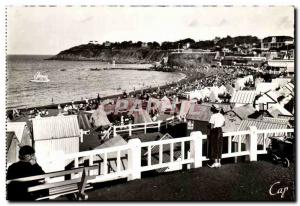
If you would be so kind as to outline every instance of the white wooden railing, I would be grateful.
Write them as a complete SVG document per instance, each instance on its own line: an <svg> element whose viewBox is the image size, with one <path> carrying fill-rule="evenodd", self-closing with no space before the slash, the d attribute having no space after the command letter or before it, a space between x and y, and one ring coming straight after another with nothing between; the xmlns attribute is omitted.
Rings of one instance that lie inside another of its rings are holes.
<svg viewBox="0 0 300 206"><path fill-rule="evenodd" d="M166 126L178 118L173 116L169 118L168 118L164 121L158 120L160 121L152 122L148 122L135 124L121 125L118 126L114 125L113 128L113 134L114 138L118 133L128 133L130 137L134 131L144 131L145 135L147 133L147 129L151 129L156 128L159 133L161 126L166 125Z"/></svg>
<svg viewBox="0 0 300 206"><path fill-rule="evenodd" d="M88 162L89 166L98 164L99 166L98 171L93 171L97 177L90 182L102 182L116 179L125 178L129 180L140 179L142 172L168 167L169 168L189 164L191 168L197 168L202 167L202 162L207 160L207 157L203 155L203 148L204 140L208 138L199 131L196 132L192 132L189 137L176 138L142 143L138 138L132 139L125 145L70 154L65 156L64 160L68 161L72 160L74 163L74 167L84 166L84 162ZM223 137L228 139L227 153L222 154L222 158L236 157L243 156L248 156L250 161L257 161L257 155L267 153L265 144L263 145L263 149L258 150L257 147L258 134L263 134L263 142L265 143L269 135L286 134L294 133L294 129L283 129L257 130L256 127L251 126L248 131L240 131L224 133ZM232 141L234 137L237 137L237 149L232 148ZM244 151L242 151L242 137L247 139L245 144L246 146ZM156 155L156 159L159 163L152 163L152 158ZM142 157L144 158L146 163L142 165ZM186 151L186 145L190 148L188 153ZM180 156L175 156L175 151L178 155L178 151L180 151ZM163 158L166 154L171 158ZM114 164L114 168L109 168ZM167 147L167 151L163 149ZM156 148L156 154L154 151Z"/></svg>
<svg viewBox="0 0 300 206"><path fill-rule="evenodd" d="M105 132L104 130L104 135L100 138L104 140L105 140L109 139L111 134L112 134L113 127L111 126L110 125L109 130L108 128Z"/></svg>

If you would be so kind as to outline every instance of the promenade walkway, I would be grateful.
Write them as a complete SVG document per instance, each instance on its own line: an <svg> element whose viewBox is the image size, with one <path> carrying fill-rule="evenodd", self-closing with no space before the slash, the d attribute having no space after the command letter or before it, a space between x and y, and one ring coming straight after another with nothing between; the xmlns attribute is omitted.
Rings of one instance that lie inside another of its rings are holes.
<svg viewBox="0 0 300 206"><path fill-rule="evenodd" d="M234 164L228 164L224 165L219 169L205 167L184 171L179 171L171 173L167 173L156 176L141 178L143 179L128 182L106 183L95 185L94 189L88 192L90 201L126 201L132 200L141 201L153 200L158 201L186 201L190 200L209 201L218 201L223 200L232 201L236 200L240 201L253 200L266 201L264 200L279 201L295 201L295 166L293 163L289 168L285 168L280 164L276 165L267 161L259 161L257 162L250 162ZM271 190L272 193L281 192L280 188L288 187L284 194L279 193L273 196L269 194L270 187L276 183Z"/></svg>

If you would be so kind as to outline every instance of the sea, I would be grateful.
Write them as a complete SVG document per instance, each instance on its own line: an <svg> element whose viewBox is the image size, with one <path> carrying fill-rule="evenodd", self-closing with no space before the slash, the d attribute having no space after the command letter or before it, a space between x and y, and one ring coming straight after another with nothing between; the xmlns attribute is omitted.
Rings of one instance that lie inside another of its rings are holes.
<svg viewBox="0 0 300 206"><path fill-rule="evenodd" d="M140 89L151 87L161 86L167 83L176 82L186 77L181 73L174 73L154 71L111 69L113 65L107 62L91 61L70 61L44 60L52 56L44 55L7 55L7 64L6 103L7 109L14 109L29 108L47 105L87 99L96 98L98 94L102 97ZM51 80L46 83L35 83L30 81L37 72L47 76ZM146 65L139 65L126 64L122 65L117 65L118 68L144 68ZM108 68L105 70L98 70L94 71L90 68Z"/></svg>

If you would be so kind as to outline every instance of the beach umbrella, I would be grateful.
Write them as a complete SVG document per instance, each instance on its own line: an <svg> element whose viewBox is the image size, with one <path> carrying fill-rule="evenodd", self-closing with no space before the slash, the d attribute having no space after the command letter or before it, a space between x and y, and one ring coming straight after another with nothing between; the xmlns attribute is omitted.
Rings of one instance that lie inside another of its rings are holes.
<svg viewBox="0 0 300 206"><path fill-rule="evenodd" d="M107 117L106 112L104 110L103 105L99 105L99 106L94 112L91 116L91 122L97 127L110 125L111 124Z"/></svg>

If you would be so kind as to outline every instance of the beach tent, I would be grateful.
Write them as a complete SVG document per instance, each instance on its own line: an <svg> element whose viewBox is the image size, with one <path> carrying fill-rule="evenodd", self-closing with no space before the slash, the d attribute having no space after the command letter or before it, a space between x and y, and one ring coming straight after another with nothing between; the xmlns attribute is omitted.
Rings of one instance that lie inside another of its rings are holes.
<svg viewBox="0 0 300 206"><path fill-rule="evenodd" d="M6 155L7 167L16 162L20 159L18 157L19 149L19 145L20 143L16 135L15 136L15 132L6 132Z"/></svg>
<svg viewBox="0 0 300 206"><path fill-rule="evenodd" d="M32 140L30 131L28 127L27 126L26 122L7 122L6 132L14 132L16 136L17 137L20 144L24 146L24 145L28 145L32 146Z"/></svg>
<svg viewBox="0 0 300 206"><path fill-rule="evenodd" d="M206 86L205 88L201 89L201 94L205 97L209 97L211 92Z"/></svg>
<svg viewBox="0 0 300 206"><path fill-rule="evenodd" d="M152 122L152 120L150 116L147 111L141 109L139 110L133 111L133 114L132 114L134 118L134 124L143 123L144 123Z"/></svg>
<svg viewBox="0 0 300 206"><path fill-rule="evenodd" d="M218 94L221 94L221 90L216 86L214 86L210 88L211 92L218 96Z"/></svg>
<svg viewBox="0 0 300 206"><path fill-rule="evenodd" d="M105 111L107 115L115 112L116 105L114 104L104 104L104 111Z"/></svg>
<svg viewBox="0 0 300 206"><path fill-rule="evenodd" d="M191 101L183 100L181 104L180 110L179 112L179 116L182 117L186 117L187 114L190 108L192 102Z"/></svg>
<svg viewBox="0 0 300 206"><path fill-rule="evenodd" d="M128 98L124 99L118 99L115 106L115 111L120 112L126 112L130 111L130 110L135 104L135 100L137 99L133 98Z"/></svg>
<svg viewBox="0 0 300 206"><path fill-rule="evenodd" d="M238 90L242 90L245 86L245 79L241 78L237 78L235 82L235 89Z"/></svg>
<svg viewBox="0 0 300 206"><path fill-rule="evenodd" d="M173 107L170 100L167 96L165 96L161 99L160 112L162 113L166 112L168 110L172 110L173 108Z"/></svg>
<svg viewBox="0 0 300 206"><path fill-rule="evenodd" d="M110 125L111 124L107 117L106 112L104 110L103 105L99 105L99 106L94 112L91 116L90 121L93 125L97 127Z"/></svg>
<svg viewBox="0 0 300 206"><path fill-rule="evenodd" d="M105 105L108 104L114 104L115 103L113 99L106 99L102 101L101 104Z"/></svg>
<svg viewBox="0 0 300 206"><path fill-rule="evenodd" d="M253 82L253 76L252 75L248 75L244 77L245 83L251 81L249 82Z"/></svg>
<svg viewBox="0 0 300 206"><path fill-rule="evenodd" d="M201 91L199 90L195 90L191 92L189 96L189 98L190 100L195 99L199 100L203 98L204 98L204 97Z"/></svg>
<svg viewBox="0 0 300 206"><path fill-rule="evenodd" d="M235 91L235 90L230 84L226 84L225 86L228 93L232 96Z"/></svg>
<svg viewBox="0 0 300 206"><path fill-rule="evenodd" d="M219 88L219 94L223 94L227 93L227 90L225 86L223 85L222 84Z"/></svg>
<svg viewBox="0 0 300 206"><path fill-rule="evenodd" d="M209 95L210 102L219 102L220 100L218 96L218 93L214 92L211 92L210 97Z"/></svg>
<svg viewBox="0 0 300 206"><path fill-rule="evenodd" d="M90 122L89 119L90 114L86 113L82 111L79 111L77 118L78 118L79 128L85 131L87 131L91 129L92 127Z"/></svg>
<svg viewBox="0 0 300 206"><path fill-rule="evenodd" d="M155 98L149 98L149 100L147 102L146 111L150 112L152 109L156 109L158 111L160 107L161 102L160 101L159 99Z"/></svg>

